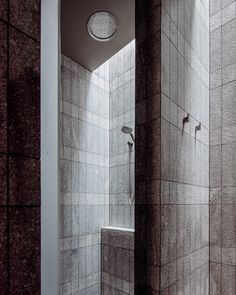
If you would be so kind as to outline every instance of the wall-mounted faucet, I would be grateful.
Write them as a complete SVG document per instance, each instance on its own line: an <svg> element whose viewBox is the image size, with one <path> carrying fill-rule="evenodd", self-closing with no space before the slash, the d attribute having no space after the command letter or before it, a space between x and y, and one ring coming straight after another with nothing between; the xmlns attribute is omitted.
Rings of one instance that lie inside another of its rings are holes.
<svg viewBox="0 0 236 295"><path fill-rule="evenodd" d="M201 130L201 122L198 122L200 123L196 126L195 127L195 144L196 142L197 132Z"/></svg>
<svg viewBox="0 0 236 295"><path fill-rule="evenodd" d="M199 123L195 128L195 134L196 132L201 130L201 122L199 122Z"/></svg>
<svg viewBox="0 0 236 295"><path fill-rule="evenodd" d="M187 113L187 114L183 119L183 124L184 126L186 122L187 124L190 120L189 117L189 113Z"/></svg>

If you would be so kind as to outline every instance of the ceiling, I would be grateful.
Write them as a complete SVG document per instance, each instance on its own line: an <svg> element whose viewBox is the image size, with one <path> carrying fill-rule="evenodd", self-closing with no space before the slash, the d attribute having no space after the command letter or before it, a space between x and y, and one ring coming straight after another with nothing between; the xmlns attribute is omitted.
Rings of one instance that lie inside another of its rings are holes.
<svg viewBox="0 0 236 295"><path fill-rule="evenodd" d="M118 51L135 38L135 0L61 0L61 31L62 53L66 55L90 70L93 71L111 57ZM113 39L106 42L100 42L91 38L87 30L87 22L90 16L97 11L107 11L113 13L119 21L119 27L117 33Z"/></svg>

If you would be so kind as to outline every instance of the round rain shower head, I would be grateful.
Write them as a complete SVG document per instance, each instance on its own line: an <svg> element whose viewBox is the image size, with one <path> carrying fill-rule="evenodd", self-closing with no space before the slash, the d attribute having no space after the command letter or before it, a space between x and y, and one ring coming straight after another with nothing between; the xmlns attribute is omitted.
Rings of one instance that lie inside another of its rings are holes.
<svg viewBox="0 0 236 295"><path fill-rule="evenodd" d="M123 126L121 130L123 133L128 134L132 134L132 130L133 132L132 128L131 128L127 126Z"/></svg>
<svg viewBox="0 0 236 295"><path fill-rule="evenodd" d="M106 12L100 11L102 12L97 12L90 16L90 17L87 23L87 28L89 33L92 38L98 41L108 41L112 39L115 35L119 26L117 18L111 13L110 12Z"/></svg>

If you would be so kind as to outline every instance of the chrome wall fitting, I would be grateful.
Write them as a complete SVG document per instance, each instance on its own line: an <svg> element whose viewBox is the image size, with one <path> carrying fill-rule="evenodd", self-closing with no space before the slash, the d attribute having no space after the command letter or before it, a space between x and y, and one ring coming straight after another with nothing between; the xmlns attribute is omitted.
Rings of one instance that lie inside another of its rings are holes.
<svg viewBox="0 0 236 295"><path fill-rule="evenodd" d="M186 117L183 118L183 126L186 122L187 124L190 120L189 117L189 113L187 113Z"/></svg>
<svg viewBox="0 0 236 295"><path fill-rule="evenodd" d="M199 123L195 128L195 132L202 130L201 129L201 122L199 122Z"/></svg>

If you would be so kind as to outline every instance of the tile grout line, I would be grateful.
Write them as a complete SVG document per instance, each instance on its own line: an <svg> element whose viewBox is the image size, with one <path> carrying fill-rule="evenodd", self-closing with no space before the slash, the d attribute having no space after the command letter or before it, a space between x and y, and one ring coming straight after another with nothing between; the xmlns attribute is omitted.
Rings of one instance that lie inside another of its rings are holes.
<svg viewBox="0 0 236 295"><path fill-rule="evenodd" d="M162 191L161 187L162 183L162 179L161 175L162 171L162 160L161 162L162 155L161 157L162 151L162 105L162 56L162 27L163 19L162 15L163 3L161 3L160 6L160 34L160 58L159 63L160 71L160 85L159 102L160 106L159 115L160 119L156 119L159 120L160 127L160 136L159 134L160 146L159 154L160 160L160 181L159 194L160 210L159 215L160 213L159 220L159 224L160 230L159 235L160 233L159 249L157 250L161 253L159 253L159 257L160 261L158 262L159 276L159 293L161 293L161 288L162 278L161 274L162 264L162 232L161 228L162 220L162 209L163 211L162 204ZM170 57L170 50L169 52L169 59ZM170 100L169 103L170 105ZM169 128L170 130L170 125Z"/></svg>
<svg viewBox="0 0 236 295"><path fill-rule="evenodd" d="M9 195L9 180L10 182L9 175L9 125L9 79L10 59L10 47L9 49L10 43L10 35L9 37L10 31L9 25L10 11L10 5L9 0L7 2L7 54L7 93L6 97L7 109L7 294L10 294L10 217L9 202L10 204Z"/></svg>
<svg viewBox="0 0 236 295"><path fill-rule="evenodd" d="M209 265L208 266L208 273L209 277L208 282L208 294L210 295L211 291L211 258L210 260L211 254L211 218L210 211L211 213L210 194L211 189L210 186L210 174L211 176L210 169L210 160L211 140L210 136L211 124L211 89L210 85L211 81L210 77L211 73L211 34L210 30L211 10L211 4L209 0L209 2L209 49L209 74L208 72L209 78L209 120L208 118L209 125L208 123L209 129L208 133L209 135L209 144L208 155L209 153L208 160L209 158L208 167L209 171L208 172L208 181L209 185L208 198L208 224L209 227L208 232L208 240L209 238L208 245L209 249L208 250L208 256L209 254L208 261Z"/></svg>
<svg viewBox="0 0 236 295"><path fill-rule="evenodd" d="M145 101L145 105L146 111L148 108L148 68L147 64L148 50L148 28L149 30L148 23L148 12L149 8L148 5L145 5L145 17L144 19L146 27L145 32L145 41L144 39L145 45ZM143 287L144 287L148 290L152 287L148 285L148 274L147 255L147 246L148 234L148 230L147 226L148 226L147 220L148 216L147 217L148 212L147 208L148 190L148 183L147 174L145 177L146 190L145 191L145 241L145 256L144 260L145 264L145 282ZM145 136L145 147L146 153L148 150L148 143L147 124L147 119L144 125L146 129ZM145 159L145 169L147 172L148 166L147 159ZM137 102L136 101L135 107L137 106Z"/></svg>
<svg viewBox="0 0 236 295"><path fill-rule="evenodd" d="M10 5L8 2L8 17L7 15L8 20L7 21L3 19L0 19L0 22L3 23L9 27L9 31L11 27L11 29L13 29L19 33L21 33L33 41L34 41L39 44L40 44L40 41L28 34L22 30L18 28L10 23Z"/></svg>
<svg viewBox="0 0 236 295"><path fill-rule="evenodd" d="M223 11L222 4L222 0L221 2L221 7L220 11L221 15L221 20L220 35L220 39L221 57L221 65L220 69L221 85L220 84L221 90L220 88L221 94L221 118L220 117L221 125L221 152L220 150L221 156L220 162L221 164L221 190L220 188L221 194L221 201L220 220L221 220L220 225L220 243L221 247L220 252L221 258L220 256L221 266L221 279L220 277L221 282L220 287L221 293L222 295L223 287L223 277L222 258L222 232L223 234L222 227L222 216L223 212L222 203L222 192L223 178L222 174L223 170L223 158L222 147L223 133L222 135L223 127L222 129L223 121L223 107L222 103L223 89L222 80L223 82L222 70L223 58L222 53L223 45L222 43L223 37L222 14L222 9Z"/></svg>

